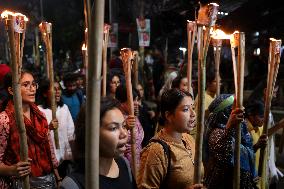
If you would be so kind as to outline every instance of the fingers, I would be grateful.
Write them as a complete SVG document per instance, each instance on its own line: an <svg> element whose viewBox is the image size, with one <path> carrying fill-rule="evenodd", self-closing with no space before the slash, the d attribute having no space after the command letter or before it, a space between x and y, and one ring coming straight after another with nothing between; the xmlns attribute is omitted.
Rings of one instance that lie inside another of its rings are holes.
<svg viewBox="0 0 284 189"><path fill-rule="evenodd" d="M23 161L21 161L17 163L16 166L17 176L21 177L24 176L29 175L31 171L31 165L30 167L31 163L28 161L23 162L25 161ZM29 160L31 160L30 158Z"/></svg>

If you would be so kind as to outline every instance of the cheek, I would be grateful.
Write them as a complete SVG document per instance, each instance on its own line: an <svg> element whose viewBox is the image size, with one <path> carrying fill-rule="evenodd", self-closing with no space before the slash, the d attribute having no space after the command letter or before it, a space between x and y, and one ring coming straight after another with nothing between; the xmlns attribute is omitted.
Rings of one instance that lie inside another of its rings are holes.
<svg viewBox="0 0 284 189"><path fill-rule="evenodd" d="M105 131L100 133L100 149L101 153L107 155L111 156L114 155L116 147L117 147L118 141L118 137L115 132Z"/></svg>

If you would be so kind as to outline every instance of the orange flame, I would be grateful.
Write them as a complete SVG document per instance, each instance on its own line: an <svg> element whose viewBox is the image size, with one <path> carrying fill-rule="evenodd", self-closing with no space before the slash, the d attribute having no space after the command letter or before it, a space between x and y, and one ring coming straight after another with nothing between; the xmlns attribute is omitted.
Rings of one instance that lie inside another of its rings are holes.
<svg viewBox="0 0 284 189"><path fill-rule="evenodd" d="M211 37L214 39L230 39L231 35L226 34L226 33L219 29L215 29L217 30L213 30L211 33Z"/></svg>
<svg viewBox="0 0 284 189"><path fill-rule="evenodd" d="M24 15L20 13L16 13L6 10L2 12L1 15L2 18L8 18L10 16L17 17L17 16L25 18L24 19L24 21L29 21L29 19Z"/></svg>

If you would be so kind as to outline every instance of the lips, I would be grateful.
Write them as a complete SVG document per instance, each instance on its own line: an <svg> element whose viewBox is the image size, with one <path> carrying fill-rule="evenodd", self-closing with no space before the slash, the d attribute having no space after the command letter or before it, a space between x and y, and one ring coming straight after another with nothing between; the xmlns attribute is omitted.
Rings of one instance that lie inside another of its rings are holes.
<svg viewBox="0 0 284 189"><path fill-rule="evenodd" d="M126 143L121 143L123 144L118 144L117 147L119 150L124 152L126 149Z"/></svg>

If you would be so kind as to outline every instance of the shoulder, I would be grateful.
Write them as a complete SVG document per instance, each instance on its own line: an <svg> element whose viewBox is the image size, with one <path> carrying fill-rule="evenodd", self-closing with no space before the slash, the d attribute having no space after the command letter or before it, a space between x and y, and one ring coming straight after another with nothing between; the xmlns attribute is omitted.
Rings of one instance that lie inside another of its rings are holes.
<svg viewBox="0 0 284 189"><path fill-rule="evenodd" d="M191 135L187 133L183 133L182 136L182 138L184 141L192 146L196 145L195 144L195 140L192 135Z"/></svg>
<svg viewBox="0 0 284 189"><path fill-rule="evenodd" d="M166 162L166 159L165 152L162 145L160 143L156 142L151 142L142 150L141 155L141 161L145 161L150 162L148 163L152 165L156 164L160 164L162 162ZM166 144L169 146L171 145Z"/></svg>

